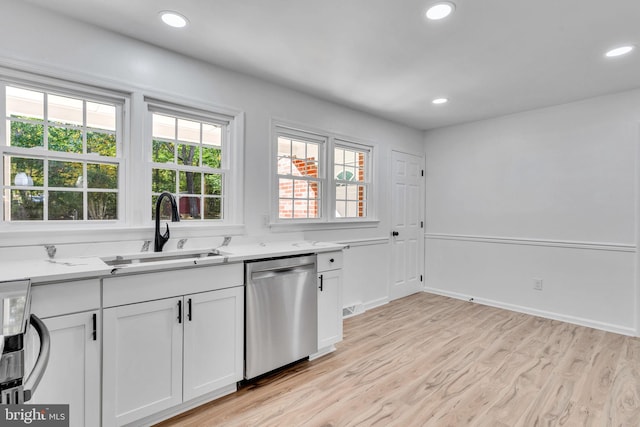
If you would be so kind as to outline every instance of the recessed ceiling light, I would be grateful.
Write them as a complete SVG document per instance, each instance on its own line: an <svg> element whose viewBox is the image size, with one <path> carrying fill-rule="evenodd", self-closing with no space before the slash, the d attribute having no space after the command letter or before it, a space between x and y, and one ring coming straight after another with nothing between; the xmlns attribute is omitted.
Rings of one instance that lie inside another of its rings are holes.
<svg viewBox="0 0 640 427"><path fill-rule="evenodd" d="M606 52L605 56L608 57L615 57L619 56L624 55L631 52L634 48L634 46L632 45L624 45L626 46L621 46L610 50Z"/></svg>
<svg viewBox="0 0 640 427"><path fill-rule="evenodd" d="M448 99L446 98L437 98L432 100L432 103L437 105L440 104L444 104L448 102Z"/></svg>
<svg viewBox="0 0 640 427"><path fill-rule="evenodd" d="M454 11L455 7L454 3L448 2L438 2L429 7L426 13L426 17L431 20L439 20L444 18L450 15Z"/></svg>
<svg viewBox="0 0 640 427"><path fill-rule="evenodd" d="M170 11L164 11L160 12L160 16L163 22L168 25L177 28L182 28L186 26L188 22L187 18L180 14L176 12Z"/></svg>

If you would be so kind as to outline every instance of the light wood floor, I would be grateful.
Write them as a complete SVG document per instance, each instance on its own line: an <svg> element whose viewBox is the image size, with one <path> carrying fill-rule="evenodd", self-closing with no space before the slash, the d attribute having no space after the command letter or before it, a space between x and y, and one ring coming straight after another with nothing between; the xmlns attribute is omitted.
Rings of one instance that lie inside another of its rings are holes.
<svg viewBox="0 0 640 427"><path fill-rule="evenodd" d="M233 394L165 422L161 426L451 426L640 426L640 339L615 334L428 294L422 292L346 320L344 324L344 340L332 355L310 362L304 362L284 372L270 376Z"/></svg>

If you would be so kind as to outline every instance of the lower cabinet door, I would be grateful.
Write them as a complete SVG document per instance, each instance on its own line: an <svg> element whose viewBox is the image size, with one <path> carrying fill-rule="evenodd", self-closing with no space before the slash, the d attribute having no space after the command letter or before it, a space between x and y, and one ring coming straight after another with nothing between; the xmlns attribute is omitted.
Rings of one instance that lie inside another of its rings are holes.
<svg viewBox="0 0 640 427"><path fill-rule="evenodd" d="M184 351L184 400L186 401L212 391L235 383L243 378L244 290L243 286L185 296Z"/></svg>
<svg viewBox="0 0 640 427"><path fill-rule="evenodd" d="M318 348L321 349L332 345L342 340L342 318L341 287L342 275L341 270L332 270L319 273L318 286Z"/></svg>
<svg viewBox="0 0 640 427"><path fill-rule="evenodd" d="M50 356L46 371L28 404L69 404L69 425L73 427L100 426L100 355L99 318L98 311L92 311L42 319L50 333ZM27 349L33 349L27 355L27 365L33 366L39 350L39 341L36 332L29 334Z"/></svg>
<svg viewBox="0 0 640 427"><path fill-rule="evenodd" d="M179 297L103 309L104 334L103 341L103 427L126 424L153 414L182 402L182 318L178 319L182 309L182 297Z"/></svg>

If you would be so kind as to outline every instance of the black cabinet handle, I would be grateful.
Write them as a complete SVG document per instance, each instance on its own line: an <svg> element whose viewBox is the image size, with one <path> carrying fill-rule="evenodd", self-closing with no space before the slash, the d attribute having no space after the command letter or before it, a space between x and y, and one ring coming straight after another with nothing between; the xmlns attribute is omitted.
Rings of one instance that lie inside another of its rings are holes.
<svg viewBox="0 0 640 427"><path fill-rule="evenodd" d="M331 263L333 263L335 261L334 258L332 258L328 261Z"/></svg>
<svg viewBox="0 0 640 427"><path fill-rule="evenodd" d="M190 297L188 300L188 314L187 316L189 321L192 321L192 300Z"/></svg>
<svg viewBox="0 0 640 427"><path fill-rule="evenodd" d="M320 285L319 288L322 293L323 289L323 277L322 273L319 277L320 281Z"/></svg>
<svg viewBox="0 0 640 427"><path fill-rule="evenodd" d="M179 323L182 323L182 300L179 300L178 303L178 316L177 318Z"/></svg>
<svg viewBox="0 0 640 427"><path fill-rule="evenodd" d="M399 232L397 231L393 231L392 234L392 236L396 237L399 236Z"/></svg>
<svg viewBox="0 0 640 427"><path fill-rule="evenodd" d="M92 315L92 340L95 341L97 340L97 315L98 314L94 313Z"/></svg>

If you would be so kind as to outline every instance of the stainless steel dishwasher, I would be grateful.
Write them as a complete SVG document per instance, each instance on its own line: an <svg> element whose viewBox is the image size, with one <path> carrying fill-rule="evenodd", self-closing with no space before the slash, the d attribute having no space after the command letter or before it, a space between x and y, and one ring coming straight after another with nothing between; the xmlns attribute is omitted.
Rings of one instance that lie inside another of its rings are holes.
<svg viewBox="0 0 640 427"><path fill-rule="evenodd" d="M317 351L317 276L316 255L299 256L245 262L246 297L245 366L245 378L249 379L307 357Z"/></svg>

